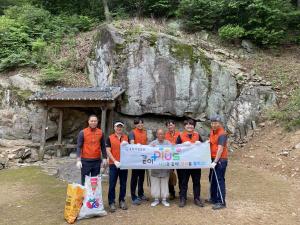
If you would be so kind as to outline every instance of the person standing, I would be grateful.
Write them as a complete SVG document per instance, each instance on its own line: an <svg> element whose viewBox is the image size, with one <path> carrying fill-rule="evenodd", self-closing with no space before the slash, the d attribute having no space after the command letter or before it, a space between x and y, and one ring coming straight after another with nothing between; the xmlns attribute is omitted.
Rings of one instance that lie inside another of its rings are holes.
<svg viewBox="0 0 300 225"><path fill-rule="evenodd" d="M200 184L201 174L201 169L177 169L178 179L179 179L180 199L179 207L184 207L186 204L187 198L187 194L189 178L191 175L193 183L194 204L200 207L204 207L204 205L200 199L200 194L201 188ZM192 143L198 143L202 142L202 140L200 136L195 130L195 126L196 124L194 120L190 119L184 121L184 129L185 129L178 137L176 141L176 144L183 144L181 143L188 145Z"/></svg>
<svg viewBox="0 0 300 225"><path fill-rule="evenodd" d="M160 198L162 199L161 203L167 207L171 205L167 202L168 192L169 194L168 183L170 173L170 169L152 169L150 178L151 180L151 194L154 198L154 200L151 204L152 208L153 207L157 206L160 202ZM163 130L159 128L156 132L156 135L157 139L151 142L150 145L153 146L157 146L170 145L171 143L167 140L165 140L165 134Z"/></svg>
<svg viewBox="0 0 300 225"><path fill-rule="evenodd" d="M109 207L111 212L116 212L115 199L115 189L117 182L118 177L119 179L120 186L119 199L119 205L121 209L126 210L127 206L125 201L128 170L125 169L123 170L120 169L120 147L124 144L128 144L128 136L123 133L124 123L120 121L116 121L114 124L114 133L109 136L106 142L106 148L107 154L109 158L109 188L108 197Z"/></svg>
<svg viewBox="0 0 300 225"><path fill-rule="evenodd" d="M168 120L166 123L166 128L167 126L168 130L165 134L165 139L169 141L172 144L176 144L176 141L180 133L177 129L176 131L176 125L174 120ZM174 200L176 196L175 195L174 178L176 183L176 175L173 169L172 171L171 169L169 181L168 183L169 189L169 198L170 200ZM171 179L172 178L174 179Z"/></svg>
<svg viewBox="0 0 300 225"><path fill-rule="evenodd" d="M142 201L142 200L146 201L150 200L144 195L144 190L143 186L145 175L145 170L143 169L133 169L132 171L130 189L131 187L131 193L132 203L135 205L140 205ZM143 119L137 117L134 121L135 128L130 132L129 137L130 144L136 144L147 145L147 133L145 129L144 128L144 123ZM138 197L136 194L136 189L138 185Z"/></svg>
<svg viewBox="0 0 300 225"><path fill-rule="evenodd" d="M81 182L83 186L85 183L85 176L96 176L100 174L101 161L106 168L107 162L107 156L105 146L105 140L104 135L101 129L97 128L98 123L98 119L96 115L90 115L88 119L88 127L80 131L78 135L77 142L77 161L76 165L78 169L81 169Z"/></svg>
<svg viewBox="0 0 300 225"><path fill-rule="evenodd" d="M213 210L221 209L226 207L225 195L226 195L225 179L225 175L228 162L227 134L223 127L222 122L220 116L216 115L211 118L211 128L209 141L210 141L211 156L212 162L209 176L211 185L210 186L210 195L211 197L209 201L214 204L212 208ZM217 187L219 182L219 188Z"/></svg>

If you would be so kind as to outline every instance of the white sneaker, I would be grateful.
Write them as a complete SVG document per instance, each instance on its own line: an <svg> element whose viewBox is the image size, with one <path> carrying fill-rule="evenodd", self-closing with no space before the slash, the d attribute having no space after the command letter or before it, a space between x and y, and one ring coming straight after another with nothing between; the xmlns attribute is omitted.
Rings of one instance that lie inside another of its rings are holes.
<svg viewBox="0 0 300 225"><path fill-rule="evenodd" d="M162 204L167 207L171 206L170 205L166 200L162 200Z"/></svg>
<svg viewBox="0 0 300 225"><path fill-rule="evenodd" d="M160 203L158 199L154 199L156 200L152 202L151 205L153 207L157 206L159 203Z"/></svg>

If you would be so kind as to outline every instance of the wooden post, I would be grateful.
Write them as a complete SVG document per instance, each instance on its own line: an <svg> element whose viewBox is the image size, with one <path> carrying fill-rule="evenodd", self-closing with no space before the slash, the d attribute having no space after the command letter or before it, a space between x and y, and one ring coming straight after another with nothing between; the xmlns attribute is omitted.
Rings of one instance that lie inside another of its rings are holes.
<svg viewBox="0 0 300 225"><path fill-rule="evenodd" d="M108 113L107 124L106 131L106 135L110 135L113 131L113 116L114 112L113 109L110 109Z"/></svg>
<svg viewBox="0 0 300 225"><path fill-rule="evenodd" d="M46 137L46 133L48 117L48 108L46 105L43 110L43 119L42 123L41 138L40 143L39 156L39 160L42 161L44 157L45 149Z"/></svg>
<svg viewBox="0 0 300 225"><path fill-rule="evenodd" d="M106 130L106 116L107 108L103 107L101 109L101 128L102 132L105 132Z"/></svg>
<svg viewBox="0 0 300 225"><path fill-rule="evenodd" d="M60 109L59 112L58 130L58 144L57 153L57 157L61 157L62 155L62 131L63 115L63 109Z"/></svg>

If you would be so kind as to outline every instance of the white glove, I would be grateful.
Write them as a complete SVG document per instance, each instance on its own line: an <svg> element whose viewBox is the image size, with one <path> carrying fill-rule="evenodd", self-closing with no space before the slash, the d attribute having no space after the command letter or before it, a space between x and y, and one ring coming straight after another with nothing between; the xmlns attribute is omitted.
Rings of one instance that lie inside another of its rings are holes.
<svg viewBox="0 0 300 225"><path fill-rule="evenodd" d="M135 145L142 146L140 145L142 144L138 143Z"/></svg>
<svg viewBox="0 0 300 225"><path fill-rule="evenodd" d="M183 143L183 145L190 146L191 144L191 142L187 141Z"/></svg>
<svg viewBox="0 0 300 225"><path fill-rule="evenodd" d="M76 167L79 169L83 168L82 167L82 163L79 159L76 163Z"/></svg>
<svg viewBox="0 0 300 225"><path fill-rule="evenodd" d="M117 168L120 168L121 163L119 161L115 161L114 163Z"/></svg>
<svg viewBox="0 0 300 225"><path fill-rule="evenodd" d="M121 144L121 146L126 146L124 145L130 144L126 141L122 141Z"/></svg>
<svg viewBox="0 0 300 225"><path fill-rule="evenodd" d="M107 160L108 159L102 159L102 163L103 167L106 167L108 163Z"/></svg>
<svg viewBox="0 0 300 225"><path fill-rule="evenodd" d="M196 141L195 144L201 144L201 142L200 141Z"/></svg>
<svg viewBox="0 0 300 225"><path fill-rule="evenodd" d="M210 166L210 168L214 169L216 167L217 163L216 162L212 162Z"/></svg>

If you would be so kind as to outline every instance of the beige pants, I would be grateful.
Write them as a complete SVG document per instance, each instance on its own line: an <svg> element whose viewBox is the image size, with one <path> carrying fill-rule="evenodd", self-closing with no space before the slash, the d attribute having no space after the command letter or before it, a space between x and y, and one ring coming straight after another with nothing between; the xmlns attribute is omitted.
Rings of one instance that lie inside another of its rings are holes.
<svg viewBox="0 0 300 225"><path fill-rule="evenodd" d="M168 197L169 191L168 183L169 177L160 178L156 177L150 176L151 180L151 193L152 197L156 198L160 199L158 198L166 199Z"/></svg>

